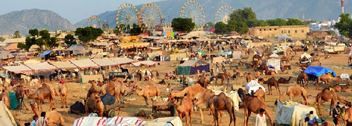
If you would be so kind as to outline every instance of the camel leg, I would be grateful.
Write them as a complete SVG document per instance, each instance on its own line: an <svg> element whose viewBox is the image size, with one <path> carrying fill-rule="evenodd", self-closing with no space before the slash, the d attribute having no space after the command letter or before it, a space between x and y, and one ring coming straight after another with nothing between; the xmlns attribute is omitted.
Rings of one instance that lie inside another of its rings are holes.
<svg viewBox="0 0 352 126"><path fill-rule="evenodd" d="M327 83L327 87L330 87L330 80L328 80Z"/></svg>
<svg viewBox="0 0 352 126"><path fill-rule="evenodd" d="M317 80L316 86L316 90L319 90L320 76Z"/></svg>
<svg viewBox="0 0 352 126"><path fill-rule="evenodd" d="M218 110L215 110L214 113L214 117L215 121L214 125L217 126L219 126L218 115Z"/></svg>
<svg viewBox="0 0 352 126"><path fill-rule="evenodd" d="M321 110L321 108L322 100L320 95L322 94L318 94L317 99L318 107L319 115L322 115Z"/></svg>
<svg viewBox="0 0 352 126"><path fill-rule="evenodd" d="M191 126L192 126L192 111L190 111L189 113L189 117L190 123L189 121L190 125Z"/></svg>
<svg viewBox="0 0 352 126"><path fill-rule="evenodd" d="M67 101L67 94L64 99L65 99L65 104L66 106L64 107L68 108Z"/></svg>
<svg viewBox="0 0 352 126"><path fill-rule="evenodd" d="M271 123L271 126L274 126L274 122L272 117L271 116L270 112L268 111L266 111L265 114L269 119ZM267 108L266 110L268 110Z"/></svg>
<svg viewBox="0 0 352 126"><path fill-rule="evenodd" d="M219 113L218 118L220 115L219 122L220 124L222 121L222 115L223 115L222 111L218 110Z"/></svg>
<svg viewBox="0 0 352 126"><path fill-rule="evenodd" d="M62 103L61 108L65 107L64 106L64 101L65 103L64 98L65 97L61 95L61 101Z"/></svg>
<svg viewBox="0 0 352 126"><path fill-rule="evenodd" d="M185 126L188 126L189 120L189 115L190 114L186 113L185 112L186 124Z"/></svg>
<svg viewBox="0 0 352 126"><path fill-rule="evenodd" d="M201 117L201 124L204 124L204 121L202 108L199 108L200 113Z"/></svg>
<svg viewBox="0 0 352 126"><path fill-rule="evenodd" d="M144 97L147 107L149 105L148 101L148 97Z"/></svg>
<svg viewBox="0 0 352 126"><path fill-rule="evenodd" d="M280 95L280 89L278 85L277 89L278 91L278 95Z"/></svg>
<svg viewBox="0 0 352 126"><path fill-rule="evenodd" d="M335 103L335 98L334 100L332 97L331 102L330 108L329 115L331 115L331 113L334 107L333 107Z"/></svg>
<svg viewBox="0 0 352 126"><path fill-rule="evenodd" d="M248 126L248 121L251 114L251 112L252 111L248 110L248 108L245 108L245 126Z"/></svg>
<svg viewBox="0 0 352 126"><path fill-rule="evenodd" d="M48 98L50 106L49 111L51 111L52 107L52 102L54 101L49 98L49 100Z"/></svg>

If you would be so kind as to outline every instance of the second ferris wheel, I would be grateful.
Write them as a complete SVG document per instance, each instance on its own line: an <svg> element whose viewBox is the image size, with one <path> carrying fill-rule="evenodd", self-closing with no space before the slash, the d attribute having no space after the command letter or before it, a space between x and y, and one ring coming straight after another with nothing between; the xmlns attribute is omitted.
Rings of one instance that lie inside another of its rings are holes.
<svg viewBox="0 0 352 126"><path fill-rule="evenodd" d="M196 1L190 0L192 1L187 1L182 7L181 11L180 12L180 17L183 18L191 18L192 20L196 25L196 29L198 28L202 28L205 24L205 19L206 17L202 6Z"/></svg>

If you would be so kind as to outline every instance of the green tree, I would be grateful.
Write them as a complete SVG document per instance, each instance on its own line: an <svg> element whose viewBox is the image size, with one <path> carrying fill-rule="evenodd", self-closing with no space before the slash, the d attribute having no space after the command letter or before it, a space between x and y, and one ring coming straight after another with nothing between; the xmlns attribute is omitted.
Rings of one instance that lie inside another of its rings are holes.
<svg viewBox="0 0 352 126"><path fill-rule="evenodd" d="M331 30L327 32L329 33L327 34L334 36L335 35L335 31Z"/></svg>
<svg viewBox="0 0 352 126"><path fill-rule="evenodd" d="M92 41L96 39L103 33L102 29L98 28L88 27L84 27L86 28L77 28L75 33L78 37L83 43L88 43L86 42Z"/></svg>
<svg viewBox="0 0 352 126"><path fill-rule="evenodd" d="M113 32L117 35L120 34L121 34L120 28L117 26L116 26ZM122 25L121 23L120 25Z"/></svg>
<svg viewBox="0 0 352 126"><path fill-rule="evenodd" d="M271 19L266 21L269 26L285 26L286 24L286 20L279 18L275 19Z"/></svg>
<svg viewBox="0 0 352 126"><path fill-rule="evenodd" d="M237 22L236 25L237 23L236 28L236 32L240 33L241 34L246 34L249 30L249 28L245 22Z"/></svg>
<svg viewBox="0 0 352 126"><path fill-rule="evenodd" d="M237 24L236 21L232 20L229 20L227 25L226 28L227 33L228 32L235 31L236 29Z"/></svg>
<svg viewBox="0 0 352 126"><path fill-rule="evenodd" d="M74 45L72 44L77 44L75 39L73 35L69 34L68 33L65 37L65 43L69 46Z"/></svg>
<svg viewBox="0 0 352 126"><path fill-rule="evenodd" d="M217 22L215 25L215 33L219 33L217 34L222 33L227 31L227 27L225 23L221 22Z"/></svg>
<svg viewBox="0 0 352 126"><path fill-rule="evenodd" d="M262 20L257 20L256 22L256 26L269 26L269 25L266 21Z"/></svg>
<svg viewBox="0 0 352 126"><path fill-rule="evenodd" d="M256 26L252 26L257 19L256 16L255 12L253 12L251 7L248 8L246 7L242 10L243 9L239 9L230 14L230 20L233 20L237 22L244 22L248 25L246 26L254 27Z"/></svg>
<svg viewBox="0 0 352 126"><path fill-rule="evenodd" d="M209 22L205 24L207 25L211 28L214 28L215 26L212 22Z"/></svg>
<svg viewBox="0 0 352 126"><path fill-rule="evenodd" d="M0 37L0 42L4 42L6 40L2 37Z"/></svg>
<svg viewBox="0 0 352 126"><path fill-rule="evenodd" d="M13 35L13 38L21 38L20 32L19 31L15 31Z"/></svg>
<svg viewBox="0 0 352 126"><path fill-rule="evenodd" d="M347 13L345 14L341 14L340 17L340 22L336 23L335 26L339 31L340 33L341 34L347 37L350 37L352 33L352 22L349 14Z"/></svg>
<svg viewBox="0 0 352 126"><path fill-rule="evenodd" d="M57 39L56 37L51 37L49 41L46 43L46 47L50 48L57 47L58 46Z"/></svg>
<svg viewBox="0 0 352 126"><path fill-rule="evenodd" d="M138 25L137 24L133 24L133 26L130 32L130 34L134 36L139 35L142 33L142 27L141 27Z"/></svg>
<svg viewBox="0 0 352 126"><path fill-rule="evenodd" d="M172 21L172 27L173 27L175 31L188 32L192 31L195 27L195 23L193 23L191 18L174 18Z"/></svg>
<svg viewBox="0 0 352 126"><path fill-rule="evenodd" d="M291 19L293 18L289 19L288 20L286 23L288 25L303 25L303 22L297 19Z"/></svg>
<svg viewBox="0 0 352 126"><path fill-rule="evenodd" d="M21 49L24 49L28 51L31 46L35 44L36 44L36 39L33 37L27 36L25 40L25 41L24 45L22 42L21 46L19 43L17 47Z"/></svg>
<svg viewBox="0 0 352 126"><path fill-rule="evenodd" d="M18 48L22 50L22 49L26 49L28 52L27 47L28 46L23 43L18 43L17 45L17 49Z"/></svg>
<svg viewBox="0 0 352 126"><path fill-rule="evenodd" d="M29 32L30 35L33 36L39 36L39 32L38 29L30 29Z"/></svg>

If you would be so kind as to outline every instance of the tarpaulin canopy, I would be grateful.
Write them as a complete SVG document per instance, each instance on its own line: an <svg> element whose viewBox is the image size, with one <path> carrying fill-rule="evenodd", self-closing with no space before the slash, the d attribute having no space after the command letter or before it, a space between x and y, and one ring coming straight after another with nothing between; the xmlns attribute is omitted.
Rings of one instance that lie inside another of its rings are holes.
<svg viewBox="0 0 352 126"><path fill-rule="evenodd" d="M221 63L227 60L225 58L220 56L221 57L214 57L213 60L212 64L213 62L213 64L219 62L217 63Z"/></svg>
<svg viewBox="0 0 352 126"><path fill-rule="evenodd" d="M19 50L19 48L17 48L18 43L14 43L9 45L5 47L4 46L4 50L8 51L15 50Z"/></svg>
<svg viewBox="0 0 352 126"><path fill-rule="evenodd" d="M92 61L100 66L108 66L119 65L117 63L113 61L108 58L103 58L101 59L91 59Z"/></svg>
<svg viewBox="0 0 352 126"><path fill-rule="evenodd" d="M69 51L73 51L73 54L84 54L86 49L86 47L82 44L73 44L75 45L71 45L67 50Z"/></svg>
<svg viewBox="0 0 352 126"><path fill-rule="evenodd" d="M281 64L280 59L268 59L267 62L267 66L272 66L276 69L274 70L280 70L280 68Z"/></svg>
<svg viewBox="0 0 352 126"><path fill-rule="evenodd" d="M305 52L306 53L304 53L300 56L302 60L305 56L306 57L309 59L311 58L311 55L310 55Z"/></svg>
<svg viewBox="0 0 352 126"><path fill-rule="evenodd" d="M208 62L201 60L189 60L180 65L178 66L191 66L197 63L198 64L208 64Z"/></svg>
<svg viewBox="0 0 352 126"><path fill-rule="evenodd" d="M51 62L49 63L56 67L62 69L71 69L78 68L70 62L68 61L64 62Z"/></svg>
<svg viewBox="0 0 352 126"><path fill-rule="evenodd" d="M306 70L305 69L304 73L314 75L317 77L321 76L323 74L332 73L334 77L336 77L336 73L332 70L324 67L318 66L308 66Z"/></svg>
<svg viewBox="0 0 352 126"><path fill-rule="evenodd" d="M275 54L272 54L268 57L273 58L279 58L279 56L278 55L274 53Z"/></svg>
<svg viewBox="0 0 352 126"><path fill-rule="evenodd" d="M240 51L233 51L233 59L242 59L242 52Z"/></svg>
<svg viewBox="0 0 352 126"><path fill-rule="evenodd" d="M83 60L70 60L71 63L78 67L82 69L89 68L98 68L99 66L89 59L85 59Z"/></svg>
<svg viewBox="0 0 352 126"><path fill-rule="evenodd" d="M120 46L120 48L125 49L130 49L134 47L133 44L134 43L121 43Z"/></svg>
<svg viewBox="0 0 352 126"><path fill-rule="evenodd" d="M73 124L75 126L111 126L142 126L147 123L144 121L135 117L120 117L116 116L112 118L93 117L82 117L75 120Z"/></svg>
<svg viewBox="0 0 352 126"><path fill-rule="evenodd" d="M303 122L304 124L304 120L307 115L310 111L313 111L313 117L314 115L317 119L318 117L318 115L316 113L316 109L313 107L307 106L300 104L292 102L285 103L288 104L289 105L284 105L286 104L279 101L277 101L277 107L276 111L275 122L281 125L290 125L295 126L302 125Z"/></svg>
<svg viewBox="0 0 352 126"><path fill-rule="evenodd" d="M46 57L44 56L51 54L49 53L53 52L53 50L48 50L39 55L42 57Z"/></svg>
<svg viewBox="0 0 352 126"><path fill-rule="evenodd" d="M246 89L248 93L252 93L250 92L252 91L256 92L259 88L260 86L265 93L265 88L257 82L259 81L257 80L251 80L250 82L246 84Z"/></svg>
<svg viewBox="0 0 352 126"><path fill-rule="evenodd" d="M141 61L133 63L132 63L134 66L147 65L149 66L157 64L157 62L149 61Z"/></svg>
<svg viewBox="0 0 352 126"><path fill-rule="evenodd" d="M199 53L202 55L206 55L206 54L203 50L199 49L198 52Z"/></svg>
<svg viewBox="0 0 352 126"><path fill-rule="evenodd" d="M7 59L15 57L9 52L11 51L1 51L0 54L0 59Z"/></svg>
<svg viewBox="0 0 352 126"><path fill-rule="evenodd" d="M0 125L3 126L17 126L17 124L14 117L13 117L12 113L11 113L3 102L4 101L0 101ZM182 125L182 122L181 123Z"/></svg>
<svg viewBox="0 0 352 126"><path fill-rule="evenodd" d="M181 75L183 74L188 75L197 74L197 71L200 70L200 72L205 71L205 72L209 72L210 71L209 67L209 63L205 61L201 60L189 60L185 62L177 67L178 71L178 74ZM200 64L196 66L194 64Z"/></svg>
<svg viewBox="0 0 352 126"><path fill-rule="evenodd" d="M42 63L36 64L26 64L26 66L27 66L31 69L35 71L46 71L53 70L57 69L57 68L51 65L46 62Z"/></svg>
<svg viewBox="0 0 352 126"><path fill-rule="evenodd" d="M3 66L3 68L11 72L14 72L16 74L27 72L32 72L32 68L31 70L29 67L22 65L18 66Z"/></svg>
<svg viewBox="0 0 352 126"><path fill-rule="evenodd" d="M135 61L136 60L134 60L127 58L110 58L110 60L111 60L117 64L117 65L124 64L128 64Z"/></svg>

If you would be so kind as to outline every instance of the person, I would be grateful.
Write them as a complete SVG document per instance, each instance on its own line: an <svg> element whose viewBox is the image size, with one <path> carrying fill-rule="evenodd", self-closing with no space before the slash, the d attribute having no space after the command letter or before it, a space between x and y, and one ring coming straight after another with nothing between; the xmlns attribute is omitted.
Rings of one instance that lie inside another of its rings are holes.
<svg viewBox="0 0 352 126"><path fill-rule="evenodd" d="M25 126L31 126L31 123L28 123L28 122L23 125Z"/></svg>
<svg viewBox="0 0 352 126"><path fill-rule="evenodd" d="M36 122L36 126L47 126L48 125L48 121L46 117L44 116L46 116L46 112L42 112L41 115L42 116L38 118Z"/></svg>
<svg viewBox="0 0 352 126"><path fill-rule="evenodd" d="M265 109L261 108L260 111L260 112L258 115L257 113L256 120L255 126L266 126L266 119L264 113L265 113Z"/></svg>
<svg viewBox="0 0 352 126"><path fill-rule="evenodd" d="M216 72L219 73L219 65L217 61L216 64Z"/></svg>
<svg viewBox="0 0 352 126"><path fill-rule="evenodd" d="M30 125L32 126L36 126L36 122L38 118L38 117L39 116L35 115L32 117L33 119Z"/></svg>
<svg viewBox="0 0 352 126"><path fill-rule="evenodd" d="M340 107L338 104L335 109L333 111L333 115L332 116L334 124L337 125L338 121L338 118L337 120L338 116L341 116L340 111Z"/></svg>
<svg viewBox="0 0 352 126"><path fill-rule="evenodd" d="M168 92L169 94L170 88L171 90L171 84L169 82L166 89L167 94Z"/></svg>

